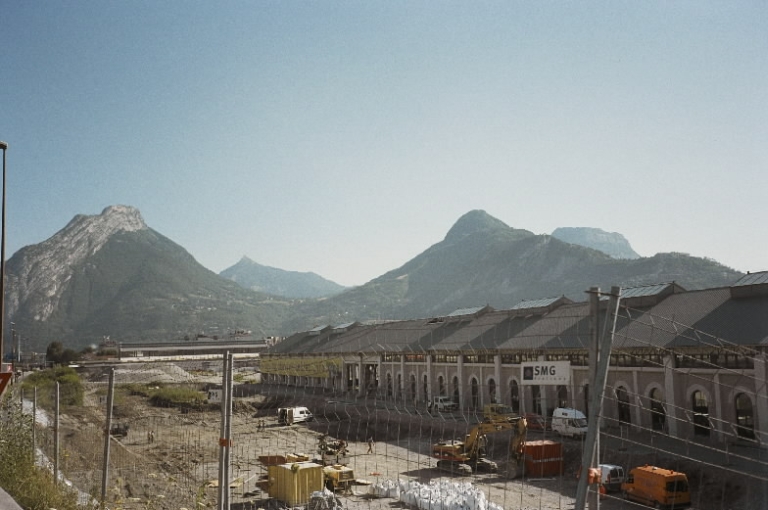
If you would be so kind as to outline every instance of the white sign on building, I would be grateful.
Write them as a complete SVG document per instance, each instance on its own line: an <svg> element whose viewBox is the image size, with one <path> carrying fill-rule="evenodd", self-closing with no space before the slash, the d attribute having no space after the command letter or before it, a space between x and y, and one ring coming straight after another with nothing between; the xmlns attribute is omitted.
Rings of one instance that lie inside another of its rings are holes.
<svg viewBox="0 0 768 510"><path fill-rule="evenodd" d="M569 385L571 372L570 367L570 361L537 361L535 362L525 362L521 363L521 369L522 373L521 382L522 385Z"/></svg>

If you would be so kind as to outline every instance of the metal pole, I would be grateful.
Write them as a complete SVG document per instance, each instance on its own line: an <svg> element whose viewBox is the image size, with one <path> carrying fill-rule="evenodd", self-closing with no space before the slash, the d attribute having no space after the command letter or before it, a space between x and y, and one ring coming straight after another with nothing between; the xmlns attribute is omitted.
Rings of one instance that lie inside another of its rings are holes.
<svg viewBox="0 0 768 510"><path fill-rule="evenodd" d="M228 486L228 481L225 480L225 472L228 458L226 453L227 437L227 424L228 416L227 395L229 387L227 383L228 377L228 366L230 355L229 350L224 354L222 370L222 388L221 411L221 420L219 444L219 469L218 480L219 484L218 491L218 498L217 509L224 510L226 495L225 482Z"/></svg>
<svg viewBox="0 0 768 510"><path fill-rule="evenodd" d="M58 485L59 459L59 433L60 429L59 425L60 417L60 400L59 383L57 380L55 388L55 406L54 429L54 484Z"/></svg>
<svg viewBox="0 0 768 510"><path fill-rule="evenodd" d="M226 441L225 454L224 479L225 477L223 510L229 510L231 497L230 492L230 485L231 475L230 471L231 461L231 453L232 441L231 437L232 431L232 419L233 397L232 393L233 373L233 353L227 353L227 391L225 392L226 422L226 427L225 437Z"/></svg>
<svg viewBox="0 0 768 510"><path fill-rule="evenodd" d="M597 369L594 379L595 388L591 388L588 423L589 427L586 435L580 475L578 482L575 510L584 510L588 488L589 467L592 467L599 428L600 413L609 365L611 347L616 325L621 288L612 286L606 321L610 319L613 313L613 326L609 335L603 334L597 347Z"/></svg>
<svg viewBox="0 0 768 510"><path fill-rule="evenodd" d="M5 237L6 209L6 152L8 148L8 144L4 141L0 141L0 148L3 152L2 177L2 212L1 219L2 223L1 227L0 250L0 365L4 359L4 306L5 284Z"/></svg>
<svg viewBox="0 0 768 510"><path fill-rule="evenodd" d="M112 421L114 390L114 380L115 370L113 366L110 370L106 415L106 423L104 433L105 438L104 441L103 464L101 491L101 502L102 506L106 503L106 498L109 469L110 447L110 436Z"/></svg>
<svg viewBox="0 0 768 510"><path fill-rule="evenodd" d="M37 419L36 415L37 403L37 388L35 385L33 396L32 414L33 418L32 431L32 445L33 455L36 460L36 437Z"/></svg>

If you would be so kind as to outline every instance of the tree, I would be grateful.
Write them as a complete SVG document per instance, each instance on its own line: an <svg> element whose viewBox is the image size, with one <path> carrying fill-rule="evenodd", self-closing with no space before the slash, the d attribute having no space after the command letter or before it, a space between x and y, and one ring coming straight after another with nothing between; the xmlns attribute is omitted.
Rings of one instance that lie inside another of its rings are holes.
<svg viewBox="0 0 768 510"><path fill-rule="evenodd" d="M56 341L52 341L48 346L46 350L46 359L51 362L60 363L61 358L64 351L63 343Z"/></svg>
<svg viewBox="0 0 768 510"><path fill-rule="evenodd" d="M47 361L57 364L68 364L80 359L80 355L74 350L70 348L65 349L62 343L57 341L54 341L49 344L46 350L46 357Z"/></svg>

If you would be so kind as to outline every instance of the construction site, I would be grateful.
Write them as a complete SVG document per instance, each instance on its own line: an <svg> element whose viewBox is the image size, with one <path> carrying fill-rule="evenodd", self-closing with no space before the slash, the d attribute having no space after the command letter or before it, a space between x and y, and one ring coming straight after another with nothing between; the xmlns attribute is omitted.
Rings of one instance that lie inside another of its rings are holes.
<svg viewBox="0 0 768 510"><path fill-rule="evenodd" d="M394 508L466 509L574 509L578 472L583 452L584 438L564 437L541 425L501 416L391 406L373 399L338 400L331 395L247 383L233 402L229 456L228 508L243 510L295 508L389 509ZM124 510L220 508L221 406L213 401L198 409L155 406L143 396L119 390L125 385L176 384L198 388L202 393L222 380L216 371L186 370L175 364L147 364L118 371L109 470L103 471L103 429L105 421L104 373L90 373L84 407L66 409L59 418L60 458L58 464L64 478L93 504L98 503L104 475L108 478L104 508ZM734 450L728 458L709 455L710 463L692 460L696 451L675 453L663 435L623 438L619 434L602 434L599 450L600 461L625 466L656 465L688 473L692 507L702 510L762 508L754 502L764 502L764 485L750 483L737 471L763 468L759 458L747 466L749 456ZM643 508L625 499L620 491L604 492L592 484L588 501L607 509ZM43 423L39 425L38 446L50 459L54 453L53 428ZM306 408L294 418L286 410Z"/></svg>

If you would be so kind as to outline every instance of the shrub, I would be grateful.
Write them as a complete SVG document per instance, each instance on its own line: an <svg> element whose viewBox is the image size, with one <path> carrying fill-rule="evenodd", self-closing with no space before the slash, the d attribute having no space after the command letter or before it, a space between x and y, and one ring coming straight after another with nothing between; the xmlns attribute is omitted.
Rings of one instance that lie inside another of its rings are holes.
<svg viewBox="0 0 768 510"><path fill-rule="evenodd" d="M55 386L58 381L59 385L59 397L60 405L65 406L82 406L84 395L84 389L80 378L76 371L72 368L64 366L59 366L54 368L30 373L24 380L22 384L22 388L25 392L32 391L37 387L38 405L48 409L53 409L55 401Z"/></svg>
<svg viewBox="0 0 768 510"><path fill-rule="evenodd" d="M53 508L60 510L83 510L79 506L76 492L62 485L55 484L52 473L35 465L32 444L32 417L22 413L18 403L11 404L8 399L3 399L2 406L3 418L0 422L0 486L23 508L31 510L46 510Z"/></svg>
<svg viewBox="0 0 768 510"><path fill-rule="evenodd" d="M206 400L205 394L199 391L190 388L182 387L163 387L153 391L149 400L151 404L158 407L180 407L188 409L202 409Z"/></svg>

